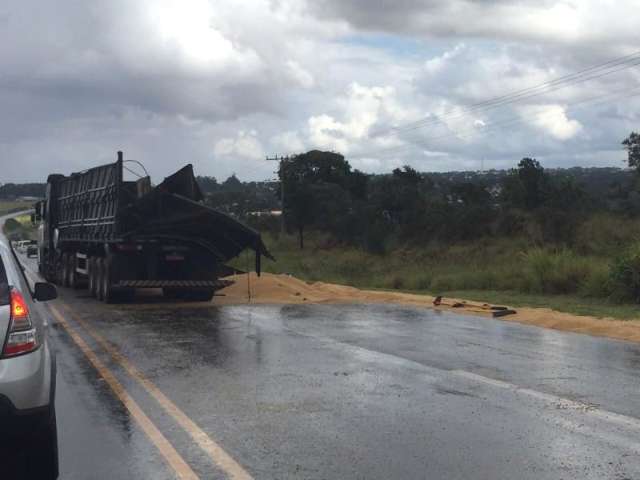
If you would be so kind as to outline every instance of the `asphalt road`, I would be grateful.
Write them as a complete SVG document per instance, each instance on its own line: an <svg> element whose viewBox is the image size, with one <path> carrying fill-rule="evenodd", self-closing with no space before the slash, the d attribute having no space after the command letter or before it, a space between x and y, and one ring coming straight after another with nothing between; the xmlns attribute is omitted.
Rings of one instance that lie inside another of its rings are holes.
<svg viewBox="0 0 640 480"><path fill-rule="evenodd" d="M60 290L60 299L52 303L53 340L58 356L58 390L57 399L62 477L66 479L199 478L335 479L340 478L385 479L395 478L464 479L640 479L640 345L443 312L389 305L222 306L165 302L156 293L130 304L106 306L88 297L85 291Z"/></svg>

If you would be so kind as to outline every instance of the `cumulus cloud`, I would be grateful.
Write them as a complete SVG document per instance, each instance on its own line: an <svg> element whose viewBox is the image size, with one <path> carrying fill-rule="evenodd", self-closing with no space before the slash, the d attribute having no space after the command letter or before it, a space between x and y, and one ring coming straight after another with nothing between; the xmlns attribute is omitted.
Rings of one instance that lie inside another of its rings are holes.
<svg viewBox="0 0 640 480"><path fill-rule="evenodd" d="M637 123L638 98L573 112L572 105L598 95L631 89L640 79L638 72L626 71L498 109L467 111L468 106L634 51L640 14L632 0L537 0L509 1L445 0L247 0L240 9L234 0L114 0L107 2L7 0L0 7L0 103L0 181L42 181L53 169L65 173L112 160L116 149L142 161L156 178L161 178L187 162L193 162L198 173L223 177L235 171L241 178L258 179L272 175L263 156L319 148L340 150L359 168L385 171L407 162L420 169L456 169L476 165L478 157L486 157L485 166L511 166L520 156L537 155L558 165L614 158L611 152ZM499 128L515 117L521 122Z"/></svg>
<svg viewBox="0 0 640 480"><path fill-rule="evenodd" d="M428 37L476 37L507 40L531 40L562 43L577 42L601 42L634 45L636 37L636 28L633 21L638 19L633 12L636 3L631 0L612 1L606 0L583 0L576 2L565 0L526 0L515 2L500 0L378 0L373 2L366 0L319 0L309 3L310 10L320 17L342 20L354 28L369 31ZM621 11L631 13L633 18L621 15ZM610 28L615 23L616 29Z"/></svg>
<svg viewBox="0 0 640 480"><path fill-rule="evenodd" d="M543 106L528 106L520 109L522 117L529 123L535 127L549 134L559 140L567 140L573 137L582 130L582 125L576 120L567 118L566 108L561 105L545 105Z"/></svg>
<svg viewBox="0 0 640 480"><path fill-rule="evenodd" d="M229 138L224 138L217 141L214 147L214 153L216 157L233 157L242 160L260 160L265 158L265 152L260 142L257 137L257 131L251 131L249 132L239 131L235 137Z"/></svg>
<svg viewBox="0 0 640 480"><path fill-rule="evenodd" d="M292 60L286 62L287 71L290 75L298 84L304 88L309 88L313 87L315 83L313 76L298 63Z"/></svg>
<svg viewBox="0 0 640 480"><path fill-rule="evenodd" d="M286 131L271 137L271 143L277 151L287 155L303 152L306 148L305 143L298 132L294 131Z"/></svg>
<svg viewBox="0 0 640 480"><path fill-rule="evenodd" d="M366 139L372 143L384 144L390 141L384 135L377 139L371 139L370 135L376 126L386 126L409 121L417 117L417 112L409 107L401 105L397 100L395 88L388 86L379 86L367 87L354 82L349 87L345 95L337 98L336 103L341 119L337 119L330 115L326 114L311 116L308 120L308 129L309 143L322 148L328 148L347 153L352 152L354 147L359 147L358 142Z"/></svg>

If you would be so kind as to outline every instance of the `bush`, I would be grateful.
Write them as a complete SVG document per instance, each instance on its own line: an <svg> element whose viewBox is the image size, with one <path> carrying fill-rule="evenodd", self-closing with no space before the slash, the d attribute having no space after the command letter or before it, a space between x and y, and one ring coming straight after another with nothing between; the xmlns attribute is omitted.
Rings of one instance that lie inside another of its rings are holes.
<svg viewBox="0 0 640 480"><path fill-rule="evenodd" d="M582 283L579 289L579 294L584 297L604 298L612 296L611 295L610 269L606 266L602 265L594 268Z"/></svg>
<svg viewBox="0 0 640 480"><path fill-rule="evenodd" d="M576 293L591 275L595 267L590 259L585 257L579 257L571 251L566 249L555 251L551 251L540 248L535 248L523 254L524 262L524 287L527 292L534 293L559 294Z"/></svg>
<svg viewBox="0 0 640 480"><path fill-rule="evenodd" d="M581 253L605 255L613 255L631 246L640 239L640 220L634 219L602 213L594 215L580 226L576 238L575 246Z"/></svg>
<svg viewBox="0 0 640 480"><path fill-rule="evenodd" d="M614 260L610 269L609 279L612 299L616 301L632 301L640 304L640 244L636 244L625 252L625 253Z"/></svg>
<svg viewBox="0 0 640 480"><path fill-rule="evenodd" d="M391 287L396 290L403 289L405 284L404 279L401 275L394 275L391 280Z"/></svg>
<svg viewBox="0 0 640 480"><path fill-rule="evenodd" d="M10 218L5 221L4 229L5 228L7 232L11 232L22 229L22 225L15 219L14 218Z"/></svg>
<svg viewBox="0 0 640 480"><path fill-rule="evenodd" d="M432 275L429 273L422 273L416 275L411 279L410 286L412 290L426 290L430 289L432 282Z"/></svg>

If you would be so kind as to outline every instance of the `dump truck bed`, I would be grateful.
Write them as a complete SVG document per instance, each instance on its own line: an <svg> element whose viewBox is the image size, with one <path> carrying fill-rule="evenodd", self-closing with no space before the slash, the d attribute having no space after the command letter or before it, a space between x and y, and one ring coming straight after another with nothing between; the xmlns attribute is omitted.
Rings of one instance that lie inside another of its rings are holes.
<svg viewBox="0 0 640 480"><path fill-rule="evenodd" d="M259 233L231 217L202 204L203 195L195 179L191 165L187 165L152 189L147 177L134 182L123 182L123 164L120 158L116 163L101 166L67 176L56 175L50 176L49 181L56 194L51 197L57 200L50 207L50 215L55 216L59 242L126 242L159 239L169 239L197 244L212 252L221 263L228 261L247 248L256 251L256 267L259 272L261 255L270 255L263 243Z"/></svg>

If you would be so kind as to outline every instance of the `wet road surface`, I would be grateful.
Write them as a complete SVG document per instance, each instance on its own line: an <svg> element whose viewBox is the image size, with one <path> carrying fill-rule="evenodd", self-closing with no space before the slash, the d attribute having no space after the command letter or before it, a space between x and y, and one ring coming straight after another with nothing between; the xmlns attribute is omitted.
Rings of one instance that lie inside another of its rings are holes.
<svg viewBox="0 0 640 480"><path fill-rule="evenodd" d="M51 303L66 327L53 315L52 339L58 354L58 388L57 397L62 479L176 478L179 473L92 364L69 332L81 338L198 478L488 478L583 478L640 479L640 345L437 311L388 305L222 306L164 302L156 295L128 304L106 306L88 297L85 291L60 290L60 300Z"/></svg>

